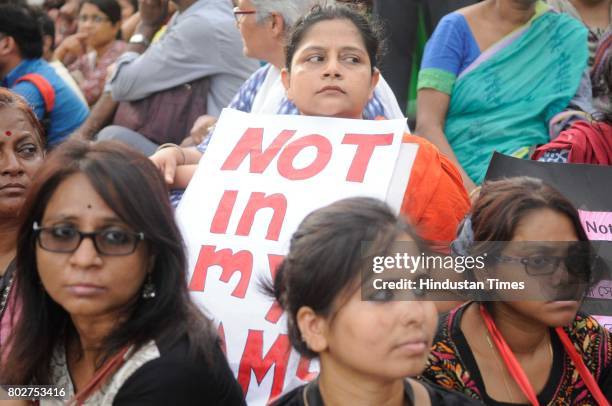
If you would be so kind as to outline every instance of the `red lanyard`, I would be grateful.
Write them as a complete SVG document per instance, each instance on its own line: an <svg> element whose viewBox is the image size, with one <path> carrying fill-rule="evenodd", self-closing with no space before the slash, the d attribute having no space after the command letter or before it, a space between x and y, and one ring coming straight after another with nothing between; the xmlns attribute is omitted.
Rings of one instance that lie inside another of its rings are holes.
<svg viewBox="0 0 612 406"><path fill-rule="evenodd" d="M131 346L126 346L117 354L106 362L104 366L96 373L85 387L68 402L69 405L75 404L79 406L84 404L85 401L103 385L104 385L109 378L124 364L127 357L126 356Z"/></svg>
<svg viewBox="0 0 612 406"><path fill-rule="evenodd" d="M480 311L488 331L511 375L532 406L539 406L539 402L534 390L520 364L498 329L489 313L481 303ZM591 394L600 406L611 406L605 398L593 376L587 368L582 358L578 353L567 334L561 327L555 329L563 345L579 372Z"/></svg>

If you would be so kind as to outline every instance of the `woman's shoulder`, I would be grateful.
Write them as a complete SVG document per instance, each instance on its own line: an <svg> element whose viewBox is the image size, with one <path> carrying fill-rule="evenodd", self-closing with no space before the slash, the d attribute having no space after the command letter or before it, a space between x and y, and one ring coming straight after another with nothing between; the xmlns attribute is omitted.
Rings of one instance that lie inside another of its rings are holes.
<svg viewBox="0 0 612 406"><path fill-rule="evenodd" d="M465 6L460 8L455 11L456 14L460 14L467 17L480 16L485 5L481 2L476 2L476 3Z"/></svg>
<svg viewBox="0 0 612 406"><path fill-rule="evenodd" d="M195 356L191 353L188 339L184 338L169 345L153 344L158 355L150 359L133 372L121 387L116 396L113 404L133 404L133 403L158 405L167 404L214 404L243 405L244 401L242 391L235 379L219 346L215 344L211 350L209 356Z"/></svg>
<svg viewBox="0 0 612 406"><path fill-rule="evenodd" d="M401 212L408 215L415 224L421 230L423 238L432 241L450 241L454 239L457 227L469 209L470 202L459 171L450 159L440 152L436 146L422 137L404 134L403 143L418 145L417 155L412 168L407 191L401 208Z"/></svg>
<svg viewBox="0 0 612 406"><path fill-rule="evenodd" d="M466 354L470 354L471 350L459 328L462 316L467 307L468 302L440 316L438 329L428 359L427 366L419 380L429 384L434 391L432 398L432 404L452 405L467 404L472 404L473 399L481 400L481 393L476 380L478 375L473 375L473 366ZM435 403L433 399L445 399L449 399L445 402ZM448 395L448 392L463 394L456 397Z"/></svg>
<svg viewBox="0 0 612 406"><path fill-rule="evenodd" d="M270 406L302 406L305 404L303 400L304 398L304 392L306 385L302 385L282 395L275 399L270 402Z"/></svg>
<svg viewBox="0 0 612 406"><path fill-rule="evenodd" d="M472 405L483 405L480 401L471 398L455 390L450 390L446 388L432 383L424 379L419 382L427 391L432 405L449 406Z"/></svg>
<svg viewBox="0 0 612 406"><path fill-rule="evenodd" d="M609 338L611 333L603 327L597 320L596 318L586 313L578 312L576 316L570 326L566 328L569 334L575 337L583 337L597 335L597 336Z"/></svg>
<svg viewBox="0 0 612 406"><path fill-rule="evenodd" d="M409 133L405 133L402 139L402 143L412 144L416 144L419 148L417 154L417 160L422 162L417 162L422 164L438 166L442 167L443 163L446 157L443 155L435 145L423 137L415 135Z"/></svg>
<svg viewBox="0 0 612 406"><path fill-rule="evenodd" d="M463 305L444 313L440 314L438 321L438 327L434 338L430 360L434 360L438 359L443 360L449 360L456 357L458 351L454 339L453 334L458 328L458 324L465 307L464 305Z"/></svg>
<svg viewBox="0 0 612 406"><path fill-rule="evenodd" d="M466 17L464 13L465 8L450 13L444 16L437 25L436 29L442 29L448 27L453 27L461 29L468 27Z"/></svg>
<svg viewBox="0 0 612 406"><path fill-rule="evenodd" d="M605 359L606 364L612 365L612 334L593 317L584 313L579 312L574 319L571 325L565 328L566 331L574 343L578 344L583 350L586 356L595 356L601 354Z"/></svg>
<svg viewBox="0 0 612 406"><path fill-rule="evenodd" d="M440 52L449 46L453 46L459 49L464 48L461 44L471 37L467 34L471 32L468 22L465 15L459 11L455 11L446 15L440 20L431 36L429 50L436 49Z"/></svg>

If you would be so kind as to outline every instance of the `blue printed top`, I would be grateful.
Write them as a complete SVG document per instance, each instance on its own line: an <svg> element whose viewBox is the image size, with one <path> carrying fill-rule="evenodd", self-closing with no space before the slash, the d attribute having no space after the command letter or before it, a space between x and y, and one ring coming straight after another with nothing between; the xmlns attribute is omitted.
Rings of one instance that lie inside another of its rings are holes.
<svg viewBox="0 0 612 406"><path fill-rule="evenodd" d="M18 79L27 74L34 73L41 75L48 81L55 91L55 104L49 118L49 125L47 129L47 145L51 148L57 145L82 124L89 114L88 107L58 75L53 68L45 60L40 59L28 59L24 60L6 75L0 84L23 96L31 106L38 119L42 120L45 114L45 104L42 96L38 89L33 83L26 81L15 83Z"/></svg>
<svg viewBox="0 0 612 406"><path fill-rule="evenodd" d="M418 89L431 88L450 95L456 78L481 55L481 51L464 16L459 13L455 12L445 16L440 22L426 45L418 81Z"/></svg>

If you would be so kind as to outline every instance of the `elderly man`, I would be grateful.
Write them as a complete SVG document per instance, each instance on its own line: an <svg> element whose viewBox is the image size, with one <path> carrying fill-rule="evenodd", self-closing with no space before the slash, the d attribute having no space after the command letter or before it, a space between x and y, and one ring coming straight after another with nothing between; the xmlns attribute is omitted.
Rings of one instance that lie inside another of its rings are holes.
<svg viewBox="0 0 612 406"><path fill-rule="evenodd" d="M118 59L114 73L106 85L114 101L131 102L145 100L158 94L185 85L190 85L208 78L206 108L198 114L218 115L221 109L228 104L239 87L259 65L256 60L245 57L241 52L242 44L232 13L231 4L228 0L175 0L178 11L169 21L159 40L154 41L154 37L167 19L168 0L142 0L140 9L141 21L130 41L127 51ZM129 144L149 156L157 149L156 141L131 129L115 125L106 128L98 134L97 140L113 139ZM103 100L94 109L94 115L99 122L105 122L114 110L114 106L108 107ZM167 117L170 106L164 106L162 114L150 116L149 127L155 127L155 120L163 120L165 124L180 121L180 118ZM90 128L82 132L86 138L91 138L100 123L90 123ZM181 137L187 134L172 134Z"/></svg>
<svg viewBox="0 0 612 406"><path fill-rule="evenodd" d="M280 78L281 69L285 67L285 46L288 32L295 21L322 0L234 0L236 6L234 10L236 21L244 42L244 52L247 56L268 62L251 76L242 86L228 107L246 112L269 114L299 114L298 110L285 96L285 91ZM191 132L190 142L182 145L198 145L197 148L183 148L181 152L176 148L164 149L151 157L158 166L166 168L166 177L169 183L173 182L176 162L188 165L197 163L205 150L209 139L205 137L217 118L208 115L199 118ZM373 120L377 117L394 118L405 118L391 89L381 76L380 80L371 99L364 112L364 118ZM180 170L186 176L174 185L184 186L190 180L194 167Z"/></svg>

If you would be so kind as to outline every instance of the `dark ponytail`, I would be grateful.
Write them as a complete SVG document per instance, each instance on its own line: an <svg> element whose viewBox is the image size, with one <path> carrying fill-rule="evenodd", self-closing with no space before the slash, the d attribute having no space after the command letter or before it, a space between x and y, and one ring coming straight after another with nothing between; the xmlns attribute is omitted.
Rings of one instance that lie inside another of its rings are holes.
<svg viewBox="0 0 612 406"><path fill-rule="evenodd" d="M363 243L368 243L368 251L383 256L402 235L409 235L419 245L423 245L414 231L402 220L397 218L386 204L374 198L348 198L312 212L302 222L292 237L289 252L277 270L274 281L263 285L267 295L275 298L287 313L288 333L293 347L301 354L310 358L318 355L307 347L296 324L297 312L303 307L309 307L317 314L327 317L333 317L339 306L337 299L341 294L357 288L361 272L368 256L362 253Z"/></svg>

